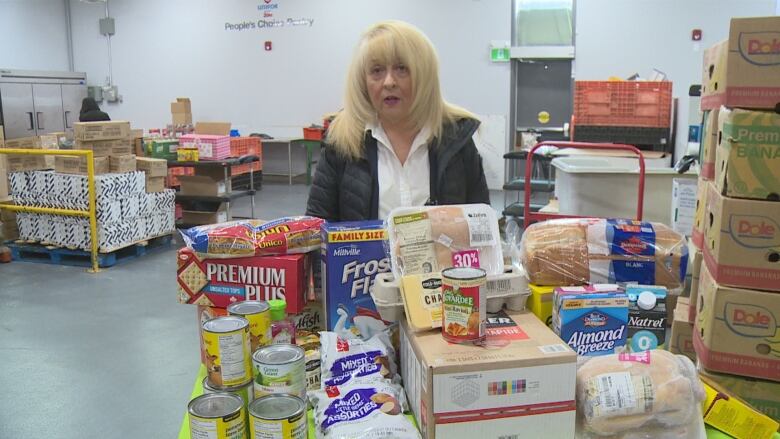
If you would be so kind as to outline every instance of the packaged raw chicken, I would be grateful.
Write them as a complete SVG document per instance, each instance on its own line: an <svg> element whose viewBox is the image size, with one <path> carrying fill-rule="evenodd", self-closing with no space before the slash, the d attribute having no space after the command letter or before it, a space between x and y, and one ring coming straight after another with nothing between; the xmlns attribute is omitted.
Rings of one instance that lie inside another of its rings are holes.
<svg viewBox="0 0 780 439"><path fill-rule="evenodd" d="M578 438L648 439L652 438L697 439L703 432L703 422L701 412L701 402L705 397L704 388L699 380L695 366L688 358L661 350L654 350L631 354L616 354L594 357L581 357L577 372L577 394Z"/></svg>
<svg viewBox="0 0 780 439"><path fill-rule="evenodd" d="M620 219L560 219L536 223L526 229L521 244L521 258L531 283L549 286L561 286L606 283L634 282L645 285L662 285L673 291L678 290L683 286L687 267L688 253L685 237L662 224Z"/></svg>
<svg viewBox="0 0 780 439"><path fill-rule="evenodd" d="M387 227L393 273L398 280L405 275L413 275L437 272L450 267L477 267L486 270L488 275L497 275L503 273L504 268L498 224L496 213L490 206L483 204L431 206L397 208L391 212L387 220Z"/></svg>

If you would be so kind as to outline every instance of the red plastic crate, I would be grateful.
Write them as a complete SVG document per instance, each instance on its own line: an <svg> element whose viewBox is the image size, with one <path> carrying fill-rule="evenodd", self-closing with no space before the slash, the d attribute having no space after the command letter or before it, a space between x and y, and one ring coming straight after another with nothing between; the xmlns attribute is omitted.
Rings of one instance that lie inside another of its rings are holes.
<svg viewBox="0 0 780 439"><path fill-rule="evenodd" d="M168 169L167 188L181 186L177 176L184 175L194 175L194 168L190 167L174 167Z"/></svg>
<svg viewBox="0 0 780 439"><path fill-rule="evenodd" d="M671 125L672 82L666 81L661 82L639 81L575 81L574 109L573 113L579 125L610 126L667 127Z"/></svg>
<svg viewBox="0 0 780 439"><path fill-rule="evenodd" d="M245 155L257 155L261 161L250 164L239 165L232 168L232 175L241 175L249 172L251 170L258 171L262 170L262 143L260 137L232 137L230 142L231 152L231 156L238 157Z"/></svg>
<svg viewBox="0 0 780 439"><path fill-rule="evenodd" d="M307 127L303 129L303 138L306 140L322 140L323 136L323 128L317 128Z"/></svg>

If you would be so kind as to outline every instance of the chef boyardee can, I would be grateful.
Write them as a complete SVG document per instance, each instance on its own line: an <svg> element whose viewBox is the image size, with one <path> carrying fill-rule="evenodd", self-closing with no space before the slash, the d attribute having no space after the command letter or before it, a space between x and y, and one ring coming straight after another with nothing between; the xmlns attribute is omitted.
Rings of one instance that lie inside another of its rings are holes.
<svg viewBox="0 0 780 439"><path fill-rule="evenodd" d="M198 396L189 403L188 408L190 423L190 439L212 438L217 439L246 439L246 415L243 402L239 396L227 393L214 393Z"/></svg>
<svg viewBox="0 0 780 439"><path fill-rule="evenodd" d="M264 301L245 301L233 303L227 307L228 314L244 317L249 321L249 330L251 351L252 353L260 347L264 346L270 343L271 335L271 331L270 308L268 303Z"/></svg>
<svg viewBox="0 0 780 439"><path fill-rule="evenodd" d="M249 430L251 439L307 439L308 433L308 427L306 415L306 404L302 399L292 395L268 395L255 400L249 407L250 426Z"/></svg>
<svg viewBox="0 0 780 439"><path fill-rule="evenodd" d="M221 388L241 385L252 378L252 372L249 339L249 322L242 317L234 316L223 316L206 321L202 326L203 350L205 354L206 366L209 379L214 386Z"/></svg>
<svg viewBox="0 0 780 439"><path fill-rule="evenodd" d="M483 289L486 281L486 273L484 269L467 267L455 267L442 270L442 335L447 341L455 343L479 343L485 341L486 313L486 294Z"/></svg>
<svg viewBox="0 0 780 439"><path fill-rule="evenodd" d="M276 344L259 348L252 356L252 362L255 370L254 391L254 399L273 394L289 394L297 396L302 399L306 399L305 357L305 353L303 349L295 345L289 344Z"/></svg>

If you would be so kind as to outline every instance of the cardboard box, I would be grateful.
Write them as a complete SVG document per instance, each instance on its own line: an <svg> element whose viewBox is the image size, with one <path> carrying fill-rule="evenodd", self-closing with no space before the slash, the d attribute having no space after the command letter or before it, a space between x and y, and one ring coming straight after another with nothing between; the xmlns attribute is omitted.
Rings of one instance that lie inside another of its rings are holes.
<svg viewBox="0 0 780 439"><path fill-rule="evenodd" d="M705 232L704 261L717 282L724 285L775 291L780 291L780 202L764 201L729 198L722 195L711 181L708 185Z"/></svg>
<svg viewBox="0 0 780 439"><path fill-rule="evenodd" d="M214 224L226 222L229 220L226 209L223 202L218 210L213 212L205 211L198 211L182 210L182 223L190 225L197 225Z"/></svg>
<svg viewBox="0 0 780 439"><path fill-rule="evenodd" d="M780 83L777 79L780 75L780 17L761 17L757 18L732 18L728 40L716 44L704 52L703 64L701 110L716 109L721 106L747 108L774 108L780 101Z"/></svg>
<svg viewBox="0 0 780 439"><path fill-rule="evenodd" d="M776 421L780 421L780 382L775 382L731 375L713 373L708 371L700 370L699 374L702 379L726 389L732 395L743 400L769 417Z"/></svg>
<svg viewBox="0 0 780 439"><path fill-rule="evenodd" d="M22 149L58 149L58 137L55 135L44 135L40 136L37 136L4 140L5 148Z"/></svg>
<svg viewBox="0 0 780 439"><path fill-rule="evenodd" d="M215 180L207 176L199 176L195 175L191 176L185 176L183 175L178 177L180 184L180 194L185 195L210 196L222 196L230 192L230 181L219 180Z"/></svg>
<svg viewBox="0 0 780 439"><path fill-rule="evenodd" d="M88 171L86 157L70 156L55 156L55 171L59 173L87 175ZM94 157L94 174L97 175L109 173L109 157Z"/></svg>
<svg viewBox="0 0 780 439"><path fill-rule="evenodd" d="M126 139L130 136L130 123L126 121L102 121L100 122L80 122L74 123L74 139L78 140L89 141L103 140Z"/></svg>
<svg viewBox="0 0 780 439"><path fill-rule="evenodd" d="M177 275L179 303L221 307L225 308L232 303L245 300L262 300L281 299L287 301L287 313L294 314L303 310L306 304L305 293L308 287L305 254L276 256L231 258L206 258L185 247L178 251L178 268Z"/></svg>
<svg viewBox="0 0 780 439"><path fill-rule="evenodd" d="M681 178L674 178L672 188L672 202L671 209L672 229L678 233L687 236L691 236L695 222L697 194L698 190L697 184L697 180Z"/></svg>
<svg viewBox="0 0 780 439"><path fill-rule="evenodd" d="M145 157L136 157L136 166L137 170L146 172L146 178L153 177L165 177L168 175L167 160Z"/></svg>
<svg viewBox="0 0 780 439"><path fill-rule="evenodd" d="M148 156L155 158L174 161L177 160L177 151L179 144L179 140L169 139L149 139L146 144L147 148Z"/></svg>
<svg viewBox="0 0 780 439"><path fill-rule="evenodd" d="M369 293L373 288L376 276L381 273L390 272L390 261L385 249L387 236L385 231L384 222L380 221L325 223L321 226L321 255L322 279L324 291L324 306L326 321L326 330L343 330L361 334L367 338L384 329L385 324L379 317L373 300Z"/></svg>
<svg viewBox="0 0 780 439"><path fill-rule="evenodd" d="M133 153L133 140L129 138L118 139L103 141L88 141L76 140L75 142L74 149L92 150L94 157L102 157L128 155Z"/></svg>
<svg viewBox="0 0 780 439"><path fill-rule="evenodd" d="M172 125L192 125L192 113L172 113Z"/></svg>
<svg viewBox="0 0 780 439"><path fill-rule="evenodd" d="M720 112L718 142L716 157L715 180L718 189L724 194L731 197L778 201L780 197L780 114L765 112L723 108ZM778 50L780 50L780 40L778 40Z"/></svg>
<svg viewBox="0 0 780 439"><path fill-rule="evenodd" d="M38 155L16 155L0 154L0 161L4 161L4 165L8 173L27 171L49 169L44 156Z"/></svg>
<svg viewBox="0 0 780 439"><path fill-rule="evenodd" d="M222 136L229 136L231 129L231 122L197 122L195 126L195 134L213 135Z"/></svg>
<svg viewBox="0 0 780 439"><path fill-rule="evenodd" d="M182 97L178 97L180 98L176 98L176 101L171 103L171 113L192 113L191 107L191 103L190 98Z"/></svg>
<svg viewBox="0 0 780 439"><path fill-rule="evenodd" d="M145 179L145 189L146 193L152 193L161 192L165 190L165 177L151 177L147 176Z"/></svg>
<svg viewBox="0 0 780 439"><path fill-rule="evenodd" d="M690 252L691 270L692 275L691 280L691 289L689 297L689 303L693 305L689 307L688 322L694 322L696 317L696 305L698 302L698 295L701 271L704 264L703 259L704 259L703 252L697 249Z"/></svg>
<svg viewBox="0 0 780 439"><path fill-rule="evenodd" d="M731 390L723 387L705 375L700 375L701 380L704 385L706 396L703 406L704 422L709 425L731 435L736 439L770 439L774 437L780 425L771 418L762 413L734 395Z"/></svg>
<svg viewBox="0 0 780 439"><path fill-rule="evenodd" d="M529 312L506 313L488 315L487 338L508 344L498 349L488 349L471 345L447 343L438 331L413 333L405 320L401 322L401 368L408 400L423 437L427 439L461 439L515 437L520 431L524 437L573 438L575 433L575 397L576 355L535 316Z"/></svg>
<svg viewBox="0 0 780 439"><path fill-rule="evenodd" d="M706 111L704 117L703 130L701 142L700 165L700 178L709 181L714 180L715 176L715 171L716 151L718 142L719 124L718 126L719 108Z"/></svg>
<svg viewBox="0 0 780 439"><path fill-rule="evenodd" d="M2 221L0 224L0 235L2 238L2 240L14 240L19 238L19 229L16 221Z"/></svg>
<svg viewBox="0 0 780 439"><path fill-rule="evenodd" d="M780 338L777 337L779 327L777 318L780 314L780 294L768 292L723 286L717 283L705 265L702 269L697 305L698 309L694 331L694 345L700 364L707 370L771 380L780 382L780 357L776 354L780 349Z"/></svg>
<svg viewBox="0 0 780 439"><path fill-rule="evenodd" d="M694 324L688 321L689 305L687 298L679 298L674 313L674 318L672 322L671 330L669 352L686 356L694 362L696 361L696 353L693 344L693 334Z"/></svg>
<svg viewBox="0 0 780 439"><path fill-rule="evenodd" d="M10 198L10 188L8 178L8 169L7 158L4 154L0 154L0 201L4 201Z"/></svg>
<svg viewBox="0 0 780 439"><path fill-rule="evenodd" d="M533 284L529 284L530 295L527 300L527 308L552 330L553 326L552 317L553 307L553 295L555 287L543 286L538 286Z"/></svg>
<svg viewBox="0 0 780 439"><path fill-rule="evenodd" d="M110 172L117 173L131 172L136 171L136 155L122 155L120 156L113 156L109 157L109 162Z"/></svg>
<svg viewBox="0 0 780 439"><path fill-rule="evenodd" d="M691 237L691 241L697 249L702 249L704 245L705 218L707 198L707 192L708 182L700 177L698 181L696 204L694 222Z"/></svg>

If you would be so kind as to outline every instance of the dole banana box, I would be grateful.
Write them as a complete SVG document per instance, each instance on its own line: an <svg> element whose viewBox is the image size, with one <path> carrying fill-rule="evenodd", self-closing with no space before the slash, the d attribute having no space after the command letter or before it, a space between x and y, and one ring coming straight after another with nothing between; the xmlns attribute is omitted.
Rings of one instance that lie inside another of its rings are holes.
<svg viewBox="0 0 780 439"><path fill-rule="evenodd" d="M695 305L697 302L701 271L703 264L703 252L697 249L691 253L692 255L691 259L692 269L691 287L689 297L689 303ZM695 321L696 313L696 306L689 307L688 321L692 323Z"/></svg>
<svg viewBox="0 0 780 439"><path fill-rule="evenodd" d="M687 299L682 297L678 299L677 305L674 311L674 316L671 328L669 351L675 354L685 355L693 361L696 362L696 354L693 345L693 323L688 321L688 310L690 307Z"/></svg>
<svg viewBox="0 0 780 439"><path fill-rule="evenodd" d="M780 16L776 17L736 18L731 20L728 40L723 41L706 50L703 59L701 110L716 109L721 106L747 108L773 108L780 100L780 64Z"/></svg>
<svg viewBox="0 0 780 439"><path fill-rule="evenodd" d="M697 249L703 248L704 242L705 217L707 194L707 180L700 177L698 180L697 195L696 206L693 229L691 236L691 241Z"/></svg>
<svg viewBox="0 0 780 439"><path fill-rule="evenodd" d="M580 356L593 356L610 354L624 350L626 345L629 302L627 295L619 290L617 285L596 285L585 287L560 287L555 289L553 309L553 331Z"/></svg>
<svg viewBox="0 0 780 439"><path fill-rule="evenodd" d="M321 228L321 272L324 295L325 326L327 330L336 332L343 338L354 338L359 336L367 339L386 328L386 324L379 315L370 294L377 274L391 271L390 260L386 250L386 233L383 221L368 221L332 223L324 223Z"/></svg>
<svg viewBox="0 0 780 439"><path fill-rule="evenodd" d="M780 316L780 294L769 292L728 287L718 284L711 275L707 267L703 267L697 304L697 315L694 331L694 347L701 366L707 370L776 381L780 381L780 330L777 317Z"/></svg>
<svg viewBox="0 0 780 439"><path fill-rule="evenodd" d="M704 262L715 280L721 285L775 291L780 291L780 202L728 198L720 194L713 182L708 183L705 230Z"/></svg>
<svg viewBox="0 0 780 439"><path fill-rule="evenodd" d="M701 142L701 149L700 160L701 164L700 179L710 181L715 178L715 166L718 135L719 131L718 118L720 109L716 108L705 112L702 137Z"/></svg>
<svg viewBox="0 0 780 439"><path fill-rule="evenodd" d="M721 108L720 112L718 141L716 157L715 180L718 189L724 194L731 197L778 201L780 197L780 113Z"/></svg>

